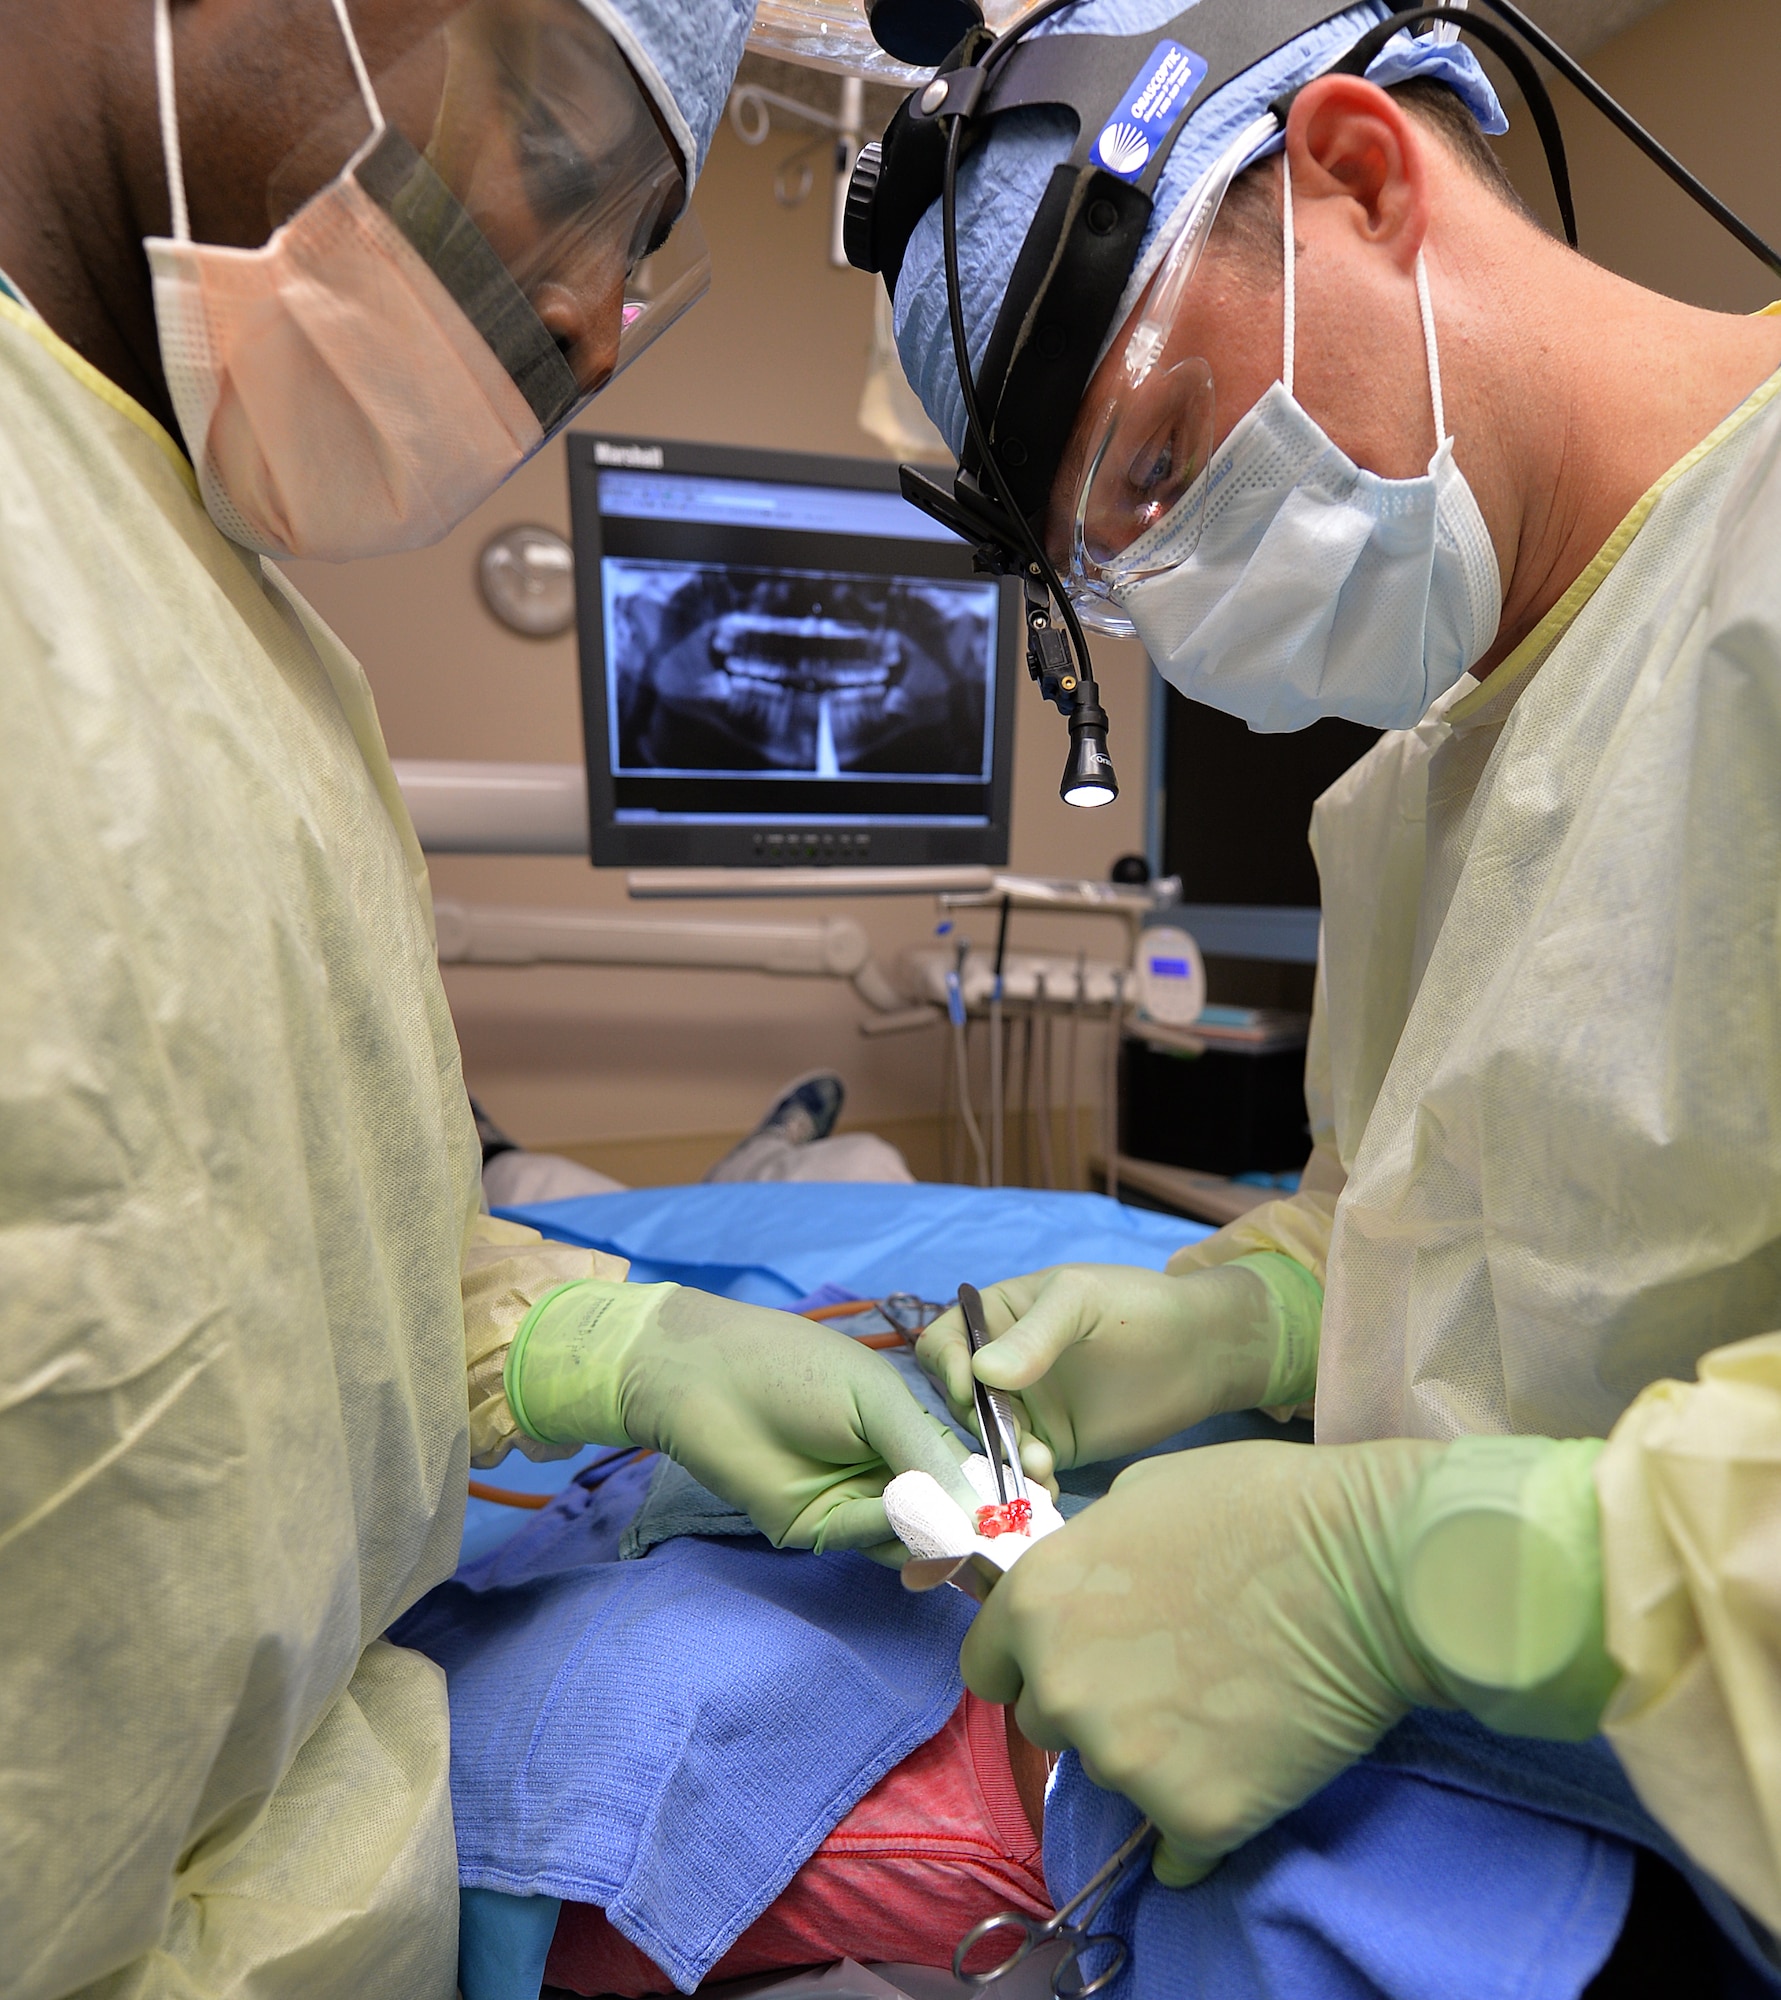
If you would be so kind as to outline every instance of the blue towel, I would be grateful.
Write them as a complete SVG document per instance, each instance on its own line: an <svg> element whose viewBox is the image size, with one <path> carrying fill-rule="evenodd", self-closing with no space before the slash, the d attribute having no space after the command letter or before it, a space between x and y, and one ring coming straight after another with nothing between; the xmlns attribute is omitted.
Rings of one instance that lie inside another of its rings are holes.
<svg viewBox="0 0 1781 2000"><path fill-rule="evenodd" d="M953 1593L912 1601L863 1558L773 1555L759 1539L660 1541L710 1511L688 1481L656 1506L649 1562L614 1563L645 1485L662 1483L661 1463L610 1451L509 1544L430 1596L396 1633L446 1665L454 1715L454 1790L465 1893L461 1983L466 2000L532 2000L562 1896L608 1905L619 1928L686 1985L710 1967L873 1781L941 1726L958 1693L953 1657L971 1608ZM1642 1808L1605 1744L1561 1745L1500 1738L1466 1717L1419 1712L1391 1732L1375 1753L1187 1892L1134 1873L1099 1921L1129 1939L1134 1960L1109 2000L1200 1992L1238 2000L1414 2000L1445 1992L1476 2000L1573 2000L1610 1951L1626 1912L1635 1846L1659 1852L1686 1875L1747 1969L1740 1994L1781 1993L1749 1918L1690 1863ZM1074 1894L1137 1821L1130 1804L1087 1783L1074 1757L1064 1759L1048 1805L1045 1867L1058 1900ZM1183 1435L1182 1445L1257 1426L1249 1417ZM934 1628L908 1626L911 1605L942 1612ZM788 1714L783 1682L795 1676L803 1691ZM846 1564L848 1588L831 1589L830 1567Z"/></svg>
<svg viewBox="0 0 1781 2000"><path fill-rule="evenodd" d="M438 1660L448 1677L452 1710L452 1791L461 1883L514 1897L567 1899L604 1906L613 1925L690 1991L876 1780L941 1729L961 1698L957 1653L972 1607L958 1592L911 1597L893 1573L861 1556L777 1553L761 1538L669 1541L643 1561L618 1563L609 1512L595 1495L578 1515L558 1511L422 1601L392 1635Z"/></svg>
<svg viewBox="0 0 1781 2000"><path fill-rule="evenodd" d="M1500 1737L1465 1716L1418 1711L1387 1736L1376 1751L1186 1891L1166 1888L1135 1867L1095 1924L1126 1939L1132 1956L1107 2000L1204 1993L1226 2000L1427 2000L1438 1993L1473 2000L1575 2000L1614 1946L1630 1900L1635 1845L1656 1851L1685 1874L1735 1949L1744 1975L1739 1995L1781 1994L1781 1979L1764 1960L1758 1932L1737 1905L1689 1862L1639 1803L1605 1742L1570 1745ZM1089 1783L1073 1753L1062 1760L1047 1803L1046 1878L1058 1901L1074 1896L1138 1823L1130 1803Z"/></svg>
<svg viewBox="0 0 1781 2000"><path fill-rule="evenodd" d="M985 1190L943 1185L740 1183L637 1190L498 1211L555 1239L606 1249L632 1259L632 1277L640 1282L676 1281L751 1302L784 1307L831 1281L868 1297L901 1290L950 1301L961 1279L982 1284L1063 1261L1116 1262L1160 1268L1174 1250L1212 1233L1206 1225L1119 1204L1100 1196L1015 1189Z"/></svg>

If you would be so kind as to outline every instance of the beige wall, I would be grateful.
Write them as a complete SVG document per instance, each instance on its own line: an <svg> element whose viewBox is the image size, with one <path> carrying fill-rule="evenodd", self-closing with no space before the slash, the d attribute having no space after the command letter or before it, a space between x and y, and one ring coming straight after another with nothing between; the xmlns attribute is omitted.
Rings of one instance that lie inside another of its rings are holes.
<svg viewBox="0 0 1781 2000"><path fill-rule="evenodd" d="M832 1064L849 1079L849 1124L879 1124L924 1150L902 1121L931 1115L938 1103L940 1039L936 1033L866 1040L857 1032L863 1006L844 985L744 975L680 975L626 970L458 968L446 974L472 1089L529 1144L567 1143L626 1178L666 1178L702 1162L709 1149L599 1145L657 1134L729 1134L747 1128L779 1082L816 1064ZM799 135L776 132L760 150L744 149L726 128L719 136L697 198L715 267L710 295L596 404L598 427L711 441L860 454L878 450L855 422L871 327L874 279L828 266L826 188L790 211L775 203L772 173ZM574 642L523 642L484 611L472 581L475 556L489 536L513 522L538 521L568 532L564 458L560 447L546 451L439 548L347 567L295 564L297 582L366 663L394 755L568 762L582 756ZM1024 685L1019 691L1012 864L1030 871L1104 876L1114 855L1140 847L1147 665L1133 649L1112 647L1102 661L1114 752L1127 789L1117 805L1088 815L1063 807L1055 792L1067 740L1062 719ZM621 875L569 859L440 858L433 865L440 895L605 909L628 908ZM792 906L812 916L845 910L863 922L884 962L930 934L937 914L929 901L854 900ZM1019 919L1018 940L1106 952L1116 948L1112 925ZM1102 1069L1085 1049L1085 1085Z"/></svg>
<svg viewBox="0 0 1781 2000"><path fill-rule="evenodd" d="M1767 240L1781 245L1781 154L1777 147L1777 105L1781 103L1781 7L1776 0L1671 0L1644 20L1591 51L1585 66L1650 132ZM1581 248L1592 259L1646 285L1694 303L1727 311L1752 311L1781 296L1781 281L1733 241L1569 86L1554 82L1554 96L1571 161ZM1519 188L1556 227L1556 211L1537 138L1525 114L1499 145ZM1603 353L1603 370L1614 370L1618 357Z"/></svg>

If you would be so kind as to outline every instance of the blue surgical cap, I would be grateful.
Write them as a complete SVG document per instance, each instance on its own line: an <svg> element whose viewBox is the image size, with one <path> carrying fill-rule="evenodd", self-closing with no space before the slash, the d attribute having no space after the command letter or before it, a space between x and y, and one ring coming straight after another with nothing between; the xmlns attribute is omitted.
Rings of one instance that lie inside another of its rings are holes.
<svg viewBox="0 0 1781 2000"><path fill-rule="evenodd" d="M584 6L615 40L650 95L674 137L686 166L689 191L702 166L725 108L755 9L755 0L581 0Z"/></svg>
<svg viewBox="0 0 1781 2000"><path fill-rule="evenodd" d="M1072 153L1077 137L1074 118L1060 110L1039 107L1007 113L960 169L957 193L960 281L972 371L978 371L1016 261L1052 173ZM1391 10L1379 0L1367 0L1300 36L1227 84L1192 112L1165 165L1134 272L1134 284L1145 281L1175 211L1218 157L1283 91L1313 79ZM953 351L945 291L940 204L934 203L912 233L898 279L894 320L899 351L907 377L956 457L962 451L966 428ZM1380 86L1426 76L1451 86L1486 134L1508 129L1494 89L1468 49L1437 32L1424 38L1396 35L1366 72ZM1182 0L1086 0L1035 29L1034 33L1142 34L1160 29L1182 13ZM1279 135L1257 147L1256 159L1280 148Z"/></svg>

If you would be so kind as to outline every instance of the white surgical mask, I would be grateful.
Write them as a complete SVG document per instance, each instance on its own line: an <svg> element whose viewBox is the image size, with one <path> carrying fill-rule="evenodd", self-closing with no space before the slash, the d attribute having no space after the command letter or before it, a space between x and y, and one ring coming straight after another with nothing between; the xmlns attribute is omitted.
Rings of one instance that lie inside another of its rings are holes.
<svg viewBox="0 0 1781 2000"><path fill-rule="evenodd" d="M157 0L155 50L174 238L146 240L164 372L208 512L225 536L260 554L344 560L420 546L443 537L544 441L542 425L526 398L451 295L354 175L387 133L342 0L333 2L373 131L342 173L309 200L257 250L205 245L190 240L176 123L168 0Z"/></svg>
<svg viewBox="0 0 1781 2000"><path fill-rule="evenodd" d="M1151 573L1112 592L1164 677L1185 695L1243 719L1258 731L1292 731L1330 715L1386 729L1411 726L1487 649L1500 622L1501 588L1493 544L1445 428L1436 338L1423 257L1416 256L1416 283L1428 363L1437 446L1425 476L1390 480L1355 466L1293 397L1294 261L1290 175L1285 166L1285 373L1240 420L1208 468L1197 546L1168 568L1169 518L1125 554Z"/></svg>

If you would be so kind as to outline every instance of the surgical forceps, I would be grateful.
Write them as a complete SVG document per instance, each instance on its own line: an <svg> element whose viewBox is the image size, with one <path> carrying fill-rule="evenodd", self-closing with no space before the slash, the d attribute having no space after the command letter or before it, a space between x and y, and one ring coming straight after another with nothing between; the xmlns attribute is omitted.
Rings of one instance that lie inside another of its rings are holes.
<svg viewBox="0 0 1781 2000"><path fill-rule="evenodd" d="M994 1476L999 1501L1004 1507L1011 1501L1027 1501L1027 1490L1018 1447L1018 1430L1011 1402L1005 1392L992 1390L974 1377L973 1388L981 1439ZM989 1337L980 1292L967 1282L958 1286L958 1298L967 1333L968 1348L974 1357Z"/></svg>
<svg viewBox="0 0 1781 2000"><path fill-rule="evenodd" d="M1002 1911L981 1920L966 1933L954 1950L952 1967L955 1978L981 1990L1011 1973L1041 1947L1060 1942L1065 1947L1051 1973L1052 2000L1087 2000L1116 1981L1128 1962L1130 1948L1117 1933L1093 1931L1091 1927L1133 1860L1148 1852L1159 1831L1147 1816L1074 1897L1043 1923L1019 1911ZM914 1558L903 1567L903 1588L919 1593L945 1584L959 1589L983 1605L1005 1573L983 1554L974 1552L960 1557ZM1014 1478L1020 1477L1011 1410L987 1408L988 1391L977 1383L979 1419L995 1465L998 1447L1008 1453ZM1019 1935L1012 1951L988 1971L967 1970L966 1957L988 1937L1011 1932ZM981 1301L974 1289L961 1284L959 1292L973 1353L984 1334ZM1082 1978L1081 1957L1091 1950L1108 1955L1104 1968L1088 1979Z"/></svg>
<svg viewBox="0 0 1781 2000"><path fill-rule="evenodd" d="M1060 1941L1065 1947L1052 1971L1051 1990L1054 2000L1083 2000L1109 1986L1125 1969L1130 1950L1118 1933L1090 1929L1132 1860L1146 1853L1157 1836L1157 1827L1146 1817L1078 1894L1043 1923L1021 1912L1003 1911L979 1921L960 1941L953 1954L953 1976L981 1989L1006 1976L1041 1947ZM966 1957L979 1943L1000 1932L1018 1932L1020 1938L1009 1955L987 1972L967 1971ZM1088 1979L1082 1978L1081 1957L1090 1950L1109 1954L1105 1967Z"/></svg>

